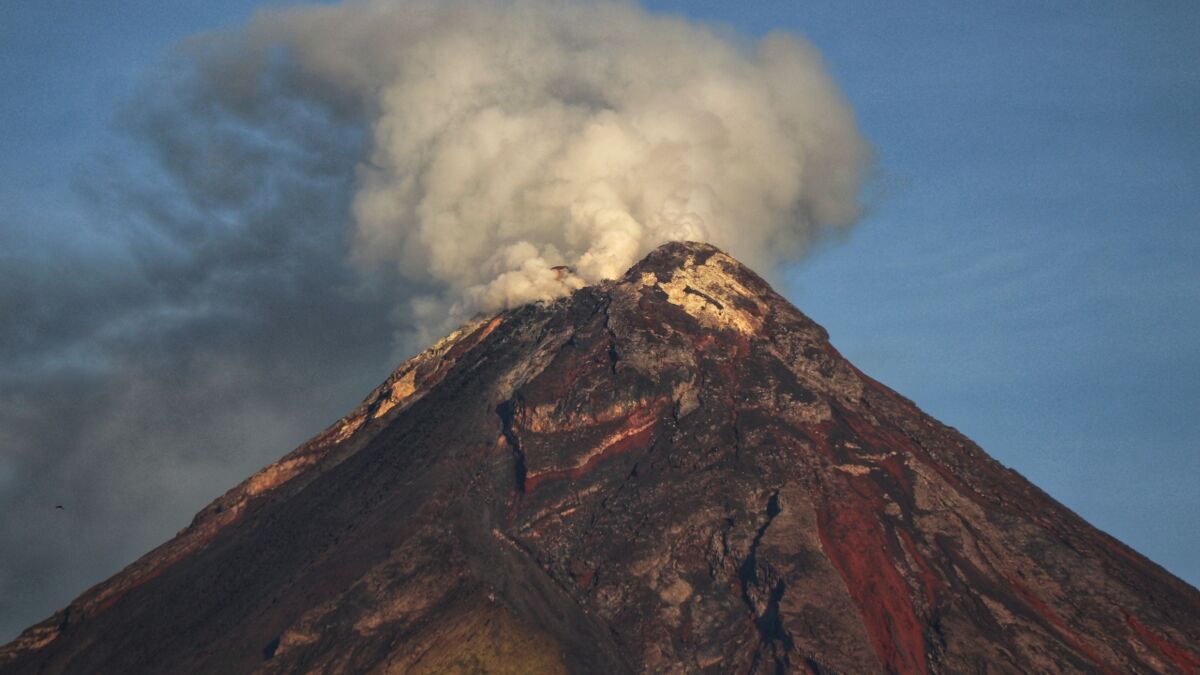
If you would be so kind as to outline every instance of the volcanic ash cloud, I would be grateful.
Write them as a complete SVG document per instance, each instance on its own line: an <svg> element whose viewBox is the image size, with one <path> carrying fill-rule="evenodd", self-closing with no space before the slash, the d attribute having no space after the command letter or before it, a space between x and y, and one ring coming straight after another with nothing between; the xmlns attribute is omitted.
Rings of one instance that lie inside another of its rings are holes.
<svg viewBox="0 0 1200 675"><path fill-rule="evenodd" d="M260 13L239 32L200 36L190 41L192 97L246 126L266 125L280 103L321 112L309 117L360 129L363 141L354 179L349 236L357 263L394 265L406 279L429 291L414 307L442 317L449 302L456 305L455 315L542 300L620 273L654 247L668 240L706 240L765 270L801 255L819 230L851 225L858 213L859 182L870 153L851 112L810 46L784 33L739 45L704 26L623 4L415 2L358 2Z"/></svg>

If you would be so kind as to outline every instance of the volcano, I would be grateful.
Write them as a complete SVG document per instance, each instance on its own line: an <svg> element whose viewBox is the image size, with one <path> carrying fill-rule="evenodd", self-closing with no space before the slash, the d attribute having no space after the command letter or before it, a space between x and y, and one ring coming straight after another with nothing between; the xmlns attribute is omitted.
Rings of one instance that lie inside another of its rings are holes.
<svg viewBox="0 0 1200 675"><path fill-rule="evenodd" d="M0 650L2 673L108 672L681 673L932 673L1200 672L1200 592L1077 516L909 401L858 371L831 346L826 333L735 259L706 244L668 243L624 274L556 301L524 306L469 323L400 367L351 414L207 506L181 533Z"/></svg>

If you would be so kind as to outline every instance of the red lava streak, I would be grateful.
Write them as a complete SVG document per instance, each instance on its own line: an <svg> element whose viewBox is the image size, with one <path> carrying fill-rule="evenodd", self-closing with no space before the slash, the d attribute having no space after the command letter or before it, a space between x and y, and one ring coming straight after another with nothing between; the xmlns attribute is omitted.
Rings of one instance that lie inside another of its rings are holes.
<svg viewBox="0 0 1200 675"><path fill-rule="evenodd" d="M896 528L896 532L900 535L909 554L918 565L921 583L925 594L925 598L930 610L935 609L937 602L937 590L941 585L940 581L930 564L918 551L912 535L906 530L902 528Z"/></svg>
<svg viewBox="0 0 1200 675"><path fill-rule="evenodd" d="M1135 632L1145 641L1152 646L1183 672L1192 675L1200 673L1200 657L1156 634L1147 628L1133 615L1126 614L1126 621Z"/></svg>
<svg viewBox="0 0 1200 675"><path fill-rule="evenodd" d="M607 458L649 445L665 404L663 399L648 407L638 410L630 414L625 425L611 435L599 446L590 450L571 467L557 467L536 472L530 472L525 476L524 493L533 492L539 484L549 480L568 478L577 479L587 473L600 462Z"/></svg>
<svg viewBox="0 0 1200 675"><path fill-rule="evenodd" d="M848 490L845 498L835 503L824 505L818 515L819 536L825 551L839 571L859 609L879 660L889 672L902 674L927 672L923 630L914 610L907 585L889 555L886 536L876 514L876 505Z"/></svg>
<svg viewBox="0 0 1200 675"><path fill-rule="evenodd" d="M1065 641L1099 668L1101 672L1115 675L1117 671L1099 656L1095 652L1084 640L1069 627L1059 615L1055 612L1038 596L1023 584L1014 578L1009 577L1008 582L1012 585L1031 608L1048 621L1055 629L1059 631Z"/></svg>

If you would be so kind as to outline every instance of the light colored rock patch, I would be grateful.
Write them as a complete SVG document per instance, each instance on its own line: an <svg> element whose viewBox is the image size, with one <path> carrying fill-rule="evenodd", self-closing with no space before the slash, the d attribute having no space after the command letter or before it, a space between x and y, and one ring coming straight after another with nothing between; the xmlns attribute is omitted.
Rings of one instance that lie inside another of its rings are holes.
<svg viewBox="0 0 1200 675"><path fill-rule="evenodd" d="M340 443L348 438L361 428L366 419L365 416L360 414L347 417L335 424L334 430L331 435L331 444L336 444Z"/></svg>
<svg viewBox="0 0 1200 675"><path fill-rule="evenodd" d="M380 404L374 415L377 418L383 415L400 403L404 401L416 391L416 383L415 385L416 372L415 368L410 370L402 377L392 384L387 396Z"/></svg>
<svg viewBox="0 0 1200 675"><path fill-rule="evenodd" d="M587 428L620 420L625 420L638 413L661 403L661 398L647 396L641 398L619 401L598 411L579 413L561 410L561 402L548 403L524 409L521 419L521 430L539 433L550 433Z"/></svg>
<svg viewBox="0 0 1200 675"><path fill-rule="evenodd" d="M280 638L280 642L276 649L275 656L281 656L294 649L312 644L318 641L320 637L319 632L307 632L299 630L289 629L282 634Z"/></svg>
<svg viewBox="0 0 1200 675"><path fill-rule="evenodd" d="M458 329L440 340L428 349L407 362L382 386L372 395L373 419L379 418L398 407L402 407L416 400L415 394L420 393L425 383L417 380L417 368L441 358L461 340L473 334L487 319L475 319L464 324ZM498 316L492 319L476 338L476 342L481 341L504 321Z"/></svg>
<svg viewBox="0 0 1200 675"><path fill-rule="evenodd" d="M681 604L688 599L692 595L693 589L691 585L681 578L676 578L672 583L660 592L660 597L669 604L676 606Z"/></svg>
<svg viewBox="0 0 1200 675"><path fill-rule="evenodd" d="M0 664L6 663L8 658L14 658L23 651L40 649L53 642L59 637L60 629L58 625L46 625L42 624L32 627L24 632L15 640L7 645L0 646Z"/></svg>
<svg viewBox="0 0 1200 675"><path fill-rule="evenodd" d="M629 570L632 575L638 577L645 577L653 571L663 565L665 558L665 554L659 553L658 555L654 555L643 557L635 561L629 566Z"/></svg>
<svg viewBox="0 0 1200 675"><path fill-rule="evenodd" d="M1014 625L1018 623L1016 617L1002 604L982 593L980 597L998 622L1004 625Z"/></svg>
<svg viewBox="0 0 1200 675"><path fill-rule="evenodd" d="M443 597L443 594L422 592L422 589L409 586L401 588L390 597L379 602L376 607L359 618L352 628L363 637L373 634L382 627L394 623L404 623L410 617L419 615ZM425 587L433 587L432 583Z"/></svg>
<svg viewBox="0 0 1200 675"><path fill-rule="evenodd" d="M673 398L677 407L676 414L677 418L683 418L698 408L700 404L698 389L691 380L677 384L673 390Z"/></svg>
<svg viewBox="0 0 1200 675"><path fill-rule="evenodd" d="M275 657L280 657L297 648L302 648L315 643L320 639L321 632L317 626L324 617L337 608L339 598L317 605L306 612L294 623L286 628L280 636L280 641L275 652Z"/></svg>
<svg viewBox="0 0 1200 675"><path fill-rule="evenodd" d="M248 479L244 489L245 497L252 497L267 491L289 480L311 465L315 463L318 457L313 455L302 455L282 460L265 468Z"/></svg>
<svg viewBox="0 0 1200 675"><path fill-rule="evenodd" d="M762 318L738 306L748 301L760 309L760 314L765 313L765 309L756 294L741 284L737 278L724 270L726 266L736 269L737 263L727 255L718 253L709 257L701 264L696 264L694 256L689 256L683 267L675 273L669 282L660 282L654 273L647 272L642 275L641 282L643 286L657 285L667 294L669 302L681 307L690 315L696 318L705 326L732 329L744 334L755 334L762 330Z"/></svg>
<svg viewBox="0 0 1200 675"><path fill-rule="evenodd" d="M835 469L852 475L862 476L871 473L872 469L866 466L853 464L841 464L833 466Z"/></svg>

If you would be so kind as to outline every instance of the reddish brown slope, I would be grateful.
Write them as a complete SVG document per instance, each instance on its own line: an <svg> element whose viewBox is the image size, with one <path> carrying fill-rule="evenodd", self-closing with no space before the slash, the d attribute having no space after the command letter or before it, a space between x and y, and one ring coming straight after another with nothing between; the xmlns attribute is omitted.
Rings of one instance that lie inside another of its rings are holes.
<svg viewBox="0 0 1200 675"><path fill-rule="evenodd" d="M524 307L468 327L402 368L345 421L208 507L188 530L0 652L2 672L463 672L1109 672L1196 672L1200 650L1200 593L1083 521L898 395L857 371L829 345L826 334L740 264L705 244L671 244L659 249L618 281L591 287L550 305Z"/></svg>

